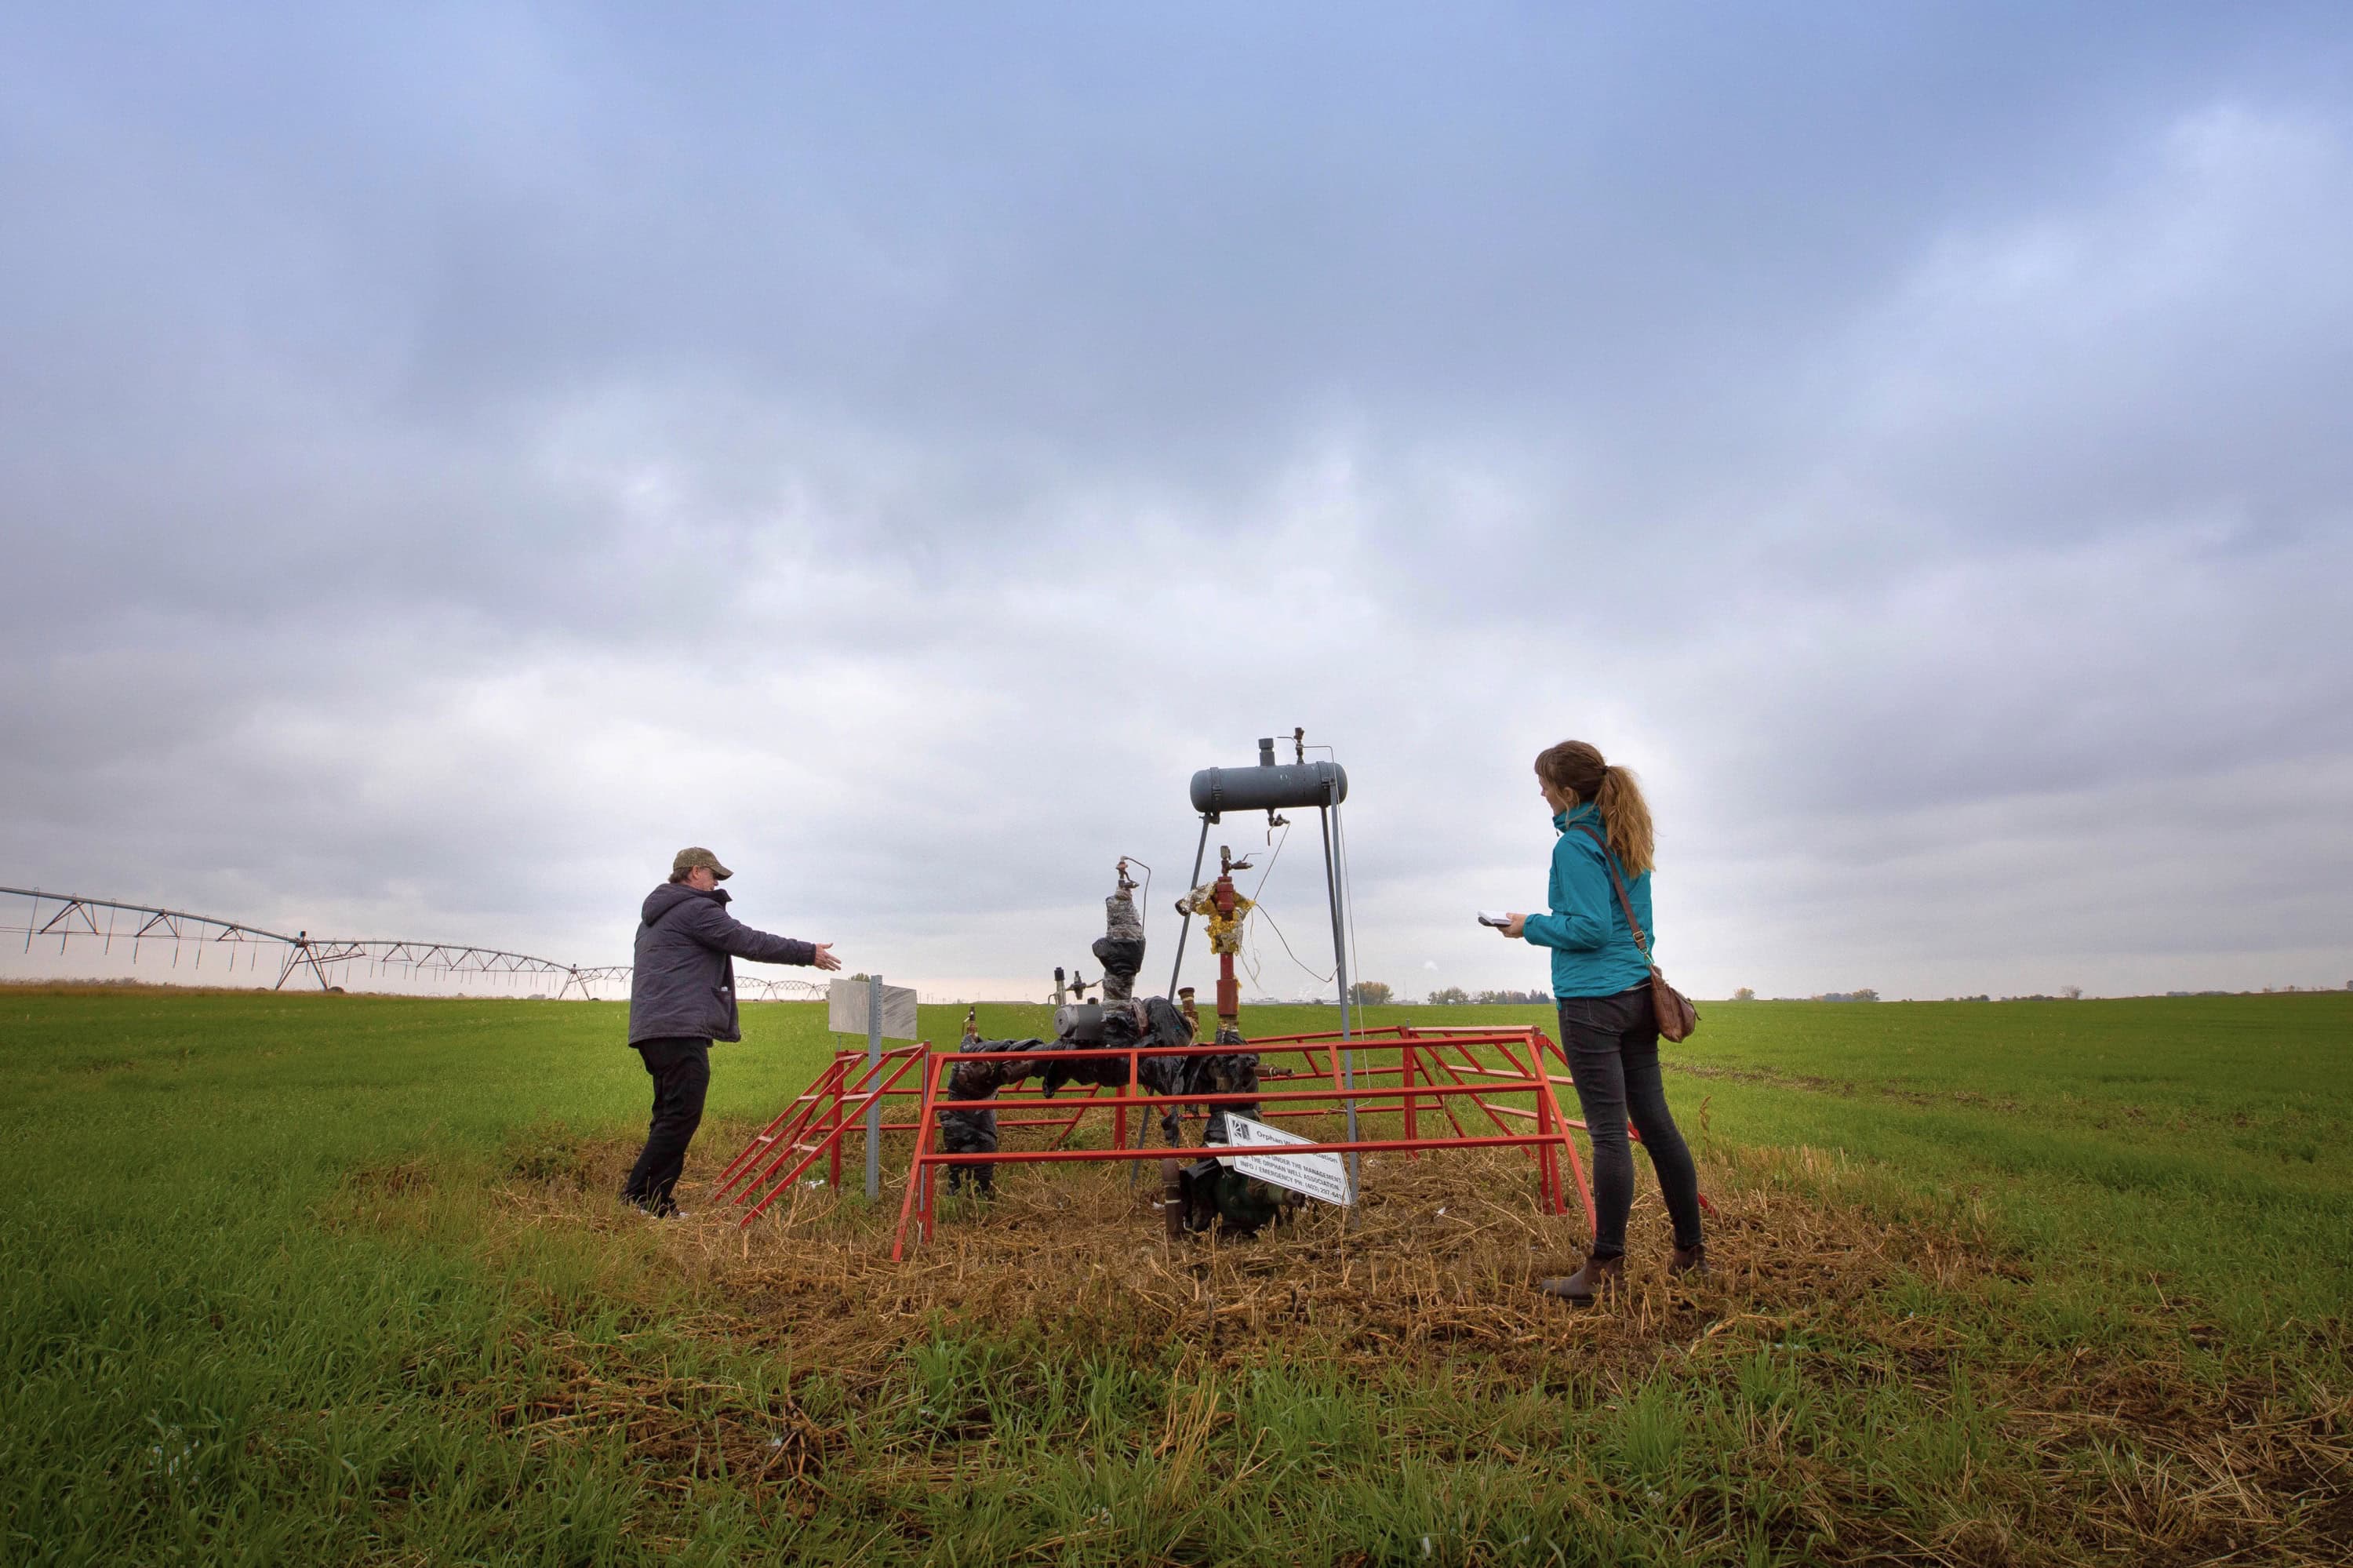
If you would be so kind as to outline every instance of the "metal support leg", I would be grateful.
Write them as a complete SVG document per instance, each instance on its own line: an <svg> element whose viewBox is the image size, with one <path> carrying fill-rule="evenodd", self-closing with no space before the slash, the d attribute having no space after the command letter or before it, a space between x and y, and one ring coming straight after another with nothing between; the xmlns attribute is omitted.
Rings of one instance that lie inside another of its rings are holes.
<svg viewBox="0 0 2353 1568"><path fill-rule="evenodd" d="M1354 1089L1355 1053L1351 1045L1352 1027L1339 874L1335 858L1330 806L1318 807L1335 942L1335 977L1338 985L1341 1022L1343 1082L1345 1088ZM1348 1141L1360 1141L1356 1102L1352 1098L1345 1102ZM1360 1192L1360 1156L1352 1150L1346 1157L1351 1194ZM1352 1224L1356 1208L1352 1203L1344 1218L1344 1225Z"/></svg>
<svg viewBox="0 0 2353 1568"><path fill-rule="evenodd" d="M869 1101L866 1113L866 1192L870 1203L879 1202L881 1176L881 1097L878 1094ZM867 1068L871 1081L877 1075L881 1052L882 982L880 975L870 977Z"/></svg>
<svg viewBox="0 0 2353 1568"><path fill-rule="evenodd" d="M1184 914L1168 989L1166 994L1172 1003L1177 999L1177 980L1181 970L1191 916L1189 906ZM1206 840L1213 819L1205 812L1192 876L1185 887L1187 894L1199 885L1199 876L1206 852Z"/></svg>

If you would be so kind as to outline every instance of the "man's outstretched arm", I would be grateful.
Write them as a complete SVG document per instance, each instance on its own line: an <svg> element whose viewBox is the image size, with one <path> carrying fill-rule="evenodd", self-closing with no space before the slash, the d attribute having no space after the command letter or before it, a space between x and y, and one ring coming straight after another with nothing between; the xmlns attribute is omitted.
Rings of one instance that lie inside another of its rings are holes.
<svg viewBox="0 0 2353 1568"><path fill-rule="evenodd" d="M682 910L691 935L709 947L751 961L839 969L840 961L829 953L830 944L817 944L760 931L735 920L716 904L699 901L691 911Z"/></svg>

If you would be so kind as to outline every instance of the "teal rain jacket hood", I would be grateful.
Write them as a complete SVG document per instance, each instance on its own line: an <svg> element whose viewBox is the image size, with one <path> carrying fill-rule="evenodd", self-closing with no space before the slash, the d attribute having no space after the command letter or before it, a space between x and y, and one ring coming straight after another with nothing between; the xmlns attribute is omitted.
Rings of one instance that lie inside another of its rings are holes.
<svg viewBox="0 0 2353 1568"><path fill-rule="evenodd" d="M1612 996L1643 983L1651 972L1620 908L1609 865L1615 859L1584 830L1607 837L1598 809L1588 801L1552 819L1558 837L1553 849L1547 898L1550 913L1528 915L1524 925L1525 940L1552 949L1552 990L1556 998ZM1627 880L1628 896L1646 935L1655 943L1650 872Z"/></svg>

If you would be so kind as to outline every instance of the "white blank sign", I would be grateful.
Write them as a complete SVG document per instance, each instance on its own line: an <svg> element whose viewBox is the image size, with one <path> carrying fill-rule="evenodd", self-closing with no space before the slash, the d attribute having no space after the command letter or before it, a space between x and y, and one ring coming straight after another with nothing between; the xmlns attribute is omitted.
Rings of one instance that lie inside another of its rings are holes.
<svg viewBox="0 0 2353 1568"><path fill-rule="evenodd" d="M828 993L828 1028L832 1032L865 1037L870 1034L869 1010L871 984L867 980L836 980L829 983ZM881 986L881 1038L912 1041L919 1038L916 990L887 985Z"/></svg>

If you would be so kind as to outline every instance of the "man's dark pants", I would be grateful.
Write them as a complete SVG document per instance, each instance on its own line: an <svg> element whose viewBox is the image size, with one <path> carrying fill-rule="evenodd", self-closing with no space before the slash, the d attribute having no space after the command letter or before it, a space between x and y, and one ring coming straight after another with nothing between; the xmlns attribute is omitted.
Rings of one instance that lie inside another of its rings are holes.
<svg viewBox="0 0 2353 1568"><path fill-rule="evenodd" d="M1653 1000L1648 981L1612 997L1561 998L1557 1006L1564 1046L1593 1149L1593 1185L1597 1224L1591 1255L1604 1258L1621 1255L1636 1177L1626 1124L1631 1120L1657 1174L1679 1247L1697 1246L1703 1235L1694 1162L1667 1106L1661 1075Z"/></svg>
<svg viewBox="0 0 2353 1568"><path fill-rule="evenodd" d="M658 1214L675 1213L674 1191L690 1144L702 1118L710 1075L708 1038L658 1038L635 1043L655 1087L649 1137L622 1192L623 1198Z"/></svg>

